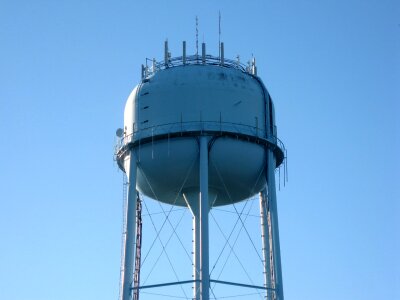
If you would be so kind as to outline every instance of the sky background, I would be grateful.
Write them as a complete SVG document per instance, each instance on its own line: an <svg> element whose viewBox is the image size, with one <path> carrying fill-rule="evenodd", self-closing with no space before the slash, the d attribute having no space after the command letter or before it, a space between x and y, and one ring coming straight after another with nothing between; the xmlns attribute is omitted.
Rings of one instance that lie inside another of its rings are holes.
<svg viewBox="0 0 400 300"><path fill-rule="evenodd" d="M199 16L199 40L207 42L207 52L218 55L218 10L222 15L222 35L227 59L240 55L244 63L254 54L257 60L258 72L275 102L278 131L288 150L289 183L277 193L285 299L307 300L400 299L400 180L400 2L394 0L306 1L16 1L0 2L0 263L0 299L15 300L118 299L122 212L122 174L113 161L115 130L123 125L123 111L126 98L140 79L140 65L148 58L162 59L164 39L168 38L172 56L180 56L182 39L187 41L189 53L195 53L195 16Z"/></svg>

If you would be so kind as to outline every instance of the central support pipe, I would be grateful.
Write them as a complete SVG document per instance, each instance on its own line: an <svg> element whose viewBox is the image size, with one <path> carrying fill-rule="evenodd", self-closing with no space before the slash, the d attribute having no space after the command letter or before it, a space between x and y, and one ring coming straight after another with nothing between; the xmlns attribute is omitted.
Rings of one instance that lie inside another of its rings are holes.
<svg viewBox="0 0 400 300"><path fill-rule="evenodd" d="M205 136L200 136L200 167L199 165L200 172L200 195L199 199L200 205L200 273L200 300L209 300L209 289L210 285L209 266L209 231L208 216L209 210L208 187L208 138Z"/></svg>

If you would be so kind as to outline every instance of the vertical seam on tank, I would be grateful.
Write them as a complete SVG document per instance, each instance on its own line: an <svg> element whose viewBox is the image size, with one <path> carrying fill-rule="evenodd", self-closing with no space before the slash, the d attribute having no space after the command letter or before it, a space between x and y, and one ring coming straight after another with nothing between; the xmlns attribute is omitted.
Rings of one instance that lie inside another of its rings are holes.
<svg viewBox="0 0 400 300"><path fill-rule="evenodd" d="M266 134L266 138L269 139L270 135L268 123L269 110L269 94L264 84L258 76L252 75L257 81L260 85L263 92L263 96L265 107L264 105L265 120L264 124L265 128L264 129ZM268 95L268 100L266 96L266 95Z"/></svg>

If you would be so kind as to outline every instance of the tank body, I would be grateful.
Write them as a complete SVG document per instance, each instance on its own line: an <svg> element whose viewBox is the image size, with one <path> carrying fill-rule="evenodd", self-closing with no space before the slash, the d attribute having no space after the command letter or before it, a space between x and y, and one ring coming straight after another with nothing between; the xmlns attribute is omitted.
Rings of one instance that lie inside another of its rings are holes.
<svg viewBox="0 0 400 300"><path fill-rule="evenodd" d="M124 114L124 140L132 144L138 160L137 189L142 193L157 200L175 205L186 206L185 194L199 192L199 153L198 136L205 134L210 135L209 152L209 180L210 206L216 206L230 204L243 200L259 192L265 185L266 156L265 145L259 141L267 140L267 125L274 129L273 104L259 78L235 68L230 68L217 65L207 65L197 64L166 68L156 72L136 86L128 98Z"/></svg>

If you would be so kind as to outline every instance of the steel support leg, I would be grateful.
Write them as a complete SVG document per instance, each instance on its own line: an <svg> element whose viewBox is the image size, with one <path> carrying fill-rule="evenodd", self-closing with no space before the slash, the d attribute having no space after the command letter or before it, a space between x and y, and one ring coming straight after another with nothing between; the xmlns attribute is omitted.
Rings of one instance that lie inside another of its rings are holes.
<svg viewBox="0 0 400 300"><path fill-rule="evenodd" d="M125 163L125 168L128 179L128 190L126 212L126 228L124 228L123 257L121 277L121 287L120 300L130 300L132 297L132 288L134 269L135 236L136 228L136 212L137 200L136 183L137 167L136 158L132 150L129 157Z"/></svg>
<svg viewBox="0 0 400 300"><path fill-rule="evenodd" d="M268 197L270 212L272 232L273 262L274 260L275 285L277 297L278 300L284 300L283 291L281 260L280 249L279 232L278 221L277 204L276 197L275 176L276 160L272 150L268 149L267 175Z"/></svg>
<svg viewBox="0 0 400 300"><path fill-rule="evenodd" d="M270 247L270 234L269 230L268 213L269 209L268 207L267 190L265 187L260 193L260 209L261 229L262 245L262 249L264 264L264 283L265 287L270 288L272 287L272 283L271 262L270 257L272 250ZM272 300L272 290L266 290L266 300Z"/></svg>

